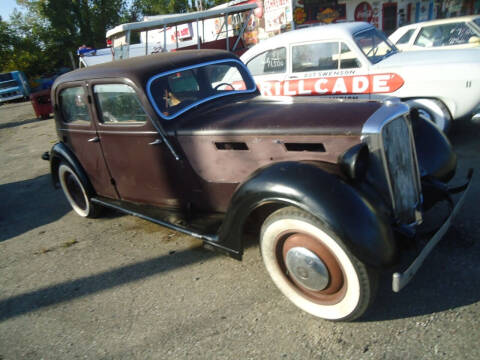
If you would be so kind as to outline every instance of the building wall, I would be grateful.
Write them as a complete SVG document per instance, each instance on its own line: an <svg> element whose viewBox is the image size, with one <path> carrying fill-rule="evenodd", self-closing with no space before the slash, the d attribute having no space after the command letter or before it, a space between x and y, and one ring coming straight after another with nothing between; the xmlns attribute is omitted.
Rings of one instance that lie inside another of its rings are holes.
<svg viewBox="0 0 480 360"><path fill-rule="evenodd" d="M395 1L389 0L339 0L335 1L315 0L292 0L292 7L294 24L296 28L305 26L309 26L320 23L325 23L345 21L368 21L380 29L388 33L394 31L397 27L416 22L463 15L476 14L480 13L480 0L399 0ZM306 11L307 8L313 9L318 12L312 16L311 12ZM332 15L336 12L339 17L332 19ZM307 19L300 21L302 18L302 13L307 13L303 15Z"/></svg>

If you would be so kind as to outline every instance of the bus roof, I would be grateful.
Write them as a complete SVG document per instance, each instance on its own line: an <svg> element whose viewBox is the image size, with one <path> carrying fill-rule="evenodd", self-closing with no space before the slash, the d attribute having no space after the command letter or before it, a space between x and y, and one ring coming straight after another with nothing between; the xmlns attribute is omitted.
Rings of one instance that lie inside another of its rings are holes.
<svg viewBox="0 0 480 360"><path fill-rule="evenodd" d="M151 20L122 24L119 25L107 31L106 37L110 38L116 35L129 31L144 31L165 26L173 26L183 24L194 21L216 18L223 16L227 16L231 14L239 13L251 10L257 7L257 3L253 3L249 4L246 4L221 8L217 7L209 10L199 11L180 14L162 15L156 16Z"/></svg>

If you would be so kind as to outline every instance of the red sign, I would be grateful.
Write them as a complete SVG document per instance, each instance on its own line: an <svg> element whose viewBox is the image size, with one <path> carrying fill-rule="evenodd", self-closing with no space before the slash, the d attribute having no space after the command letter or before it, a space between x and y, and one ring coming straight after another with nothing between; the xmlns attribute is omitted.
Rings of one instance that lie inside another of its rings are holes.
<svg viewBox="0 0 480 360"><path fill-rule="evenodd" d="M371 5L367 2L360 2L355 9L354 17L355 21L360 21L371 22L373 15L373 10Z"/></svg>
<svg viewBox="0 0 480 360"><path fill-rule="evenodd" d="M391 93L399 89L404 83L403 78L397 74L389 73L384 74L366 75L316 78L300 79L281 81L264 81L257 84L261 93L267 96L286 96L309 95L332 95L357 94Z"/></svg>

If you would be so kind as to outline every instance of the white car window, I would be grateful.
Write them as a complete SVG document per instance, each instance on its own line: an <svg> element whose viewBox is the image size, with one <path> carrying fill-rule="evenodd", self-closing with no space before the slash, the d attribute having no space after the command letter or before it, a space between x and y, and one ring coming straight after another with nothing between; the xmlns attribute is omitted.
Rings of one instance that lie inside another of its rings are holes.
<svg viewBox="0 0 480 360"><path fill-rule="evenodd" d="M323 42L321 43L317 43L298 45L292 47L292 72L303 72L321 70L339 69L339 42Z"/></svg>
<svg viewBox="0 0 480 360"><path fill-rule="evenodd" d="M458 45L468 43L470 38L476 35L471 28L464 23L452 23L429 26L422 28L414 44L418 46L427 47L434 47L454 45Z"/></svg>
<svg viewBox="0 0 480 360"><path fill-rule="evenodd" d="M248 62L247 66L253 76L271 74L286 73L286 50L285 46L280 48L274 49L266 51L258 55Z"/></svg>
<svg viewBox="0 0 480 360"><path fill-rule="evenodd" d="M348 45L342 42L341 45L341 49L340 64L339 68L342 69L346 69L357 68L361 67L361 64L356 55L348 46Z"/></svg>
<svg viewBox="0 0 480 360"><path fill-rule="evenodd" d="M410 29L403 35L398 40L395 44L398 45L407 44L409 41L415 30L416 29Z"/></svg>
<svg viewBox="0 0 480 360"><path fill-rule="evenodd" d="M321 70L347 69L360 67L360 63L355 55L345 43L333 42L324 42L318 43L296 45L292 47L292 72L301 72Z"/></svg>

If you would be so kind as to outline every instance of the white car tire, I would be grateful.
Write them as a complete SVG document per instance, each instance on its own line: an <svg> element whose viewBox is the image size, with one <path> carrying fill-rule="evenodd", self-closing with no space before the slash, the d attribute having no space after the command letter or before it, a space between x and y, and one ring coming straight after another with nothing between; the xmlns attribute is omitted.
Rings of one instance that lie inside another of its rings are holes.
<svg viewBox="0 0 480 360"><path fill-rule="evenodd" d="M356 258L334 232L324 223L310 214L294 207L287 207L272 213L265 221L262 227L260 248L266 269L275 284L284 295L299 308L319 318L337 321L353 320L363 315L373 301L376 292L378 280L378 274ZM319 276L312 267L305 269L303 265L312 263L310 259L294 264L297 268L292 270L288 257L290 252L299 250L314 254L315 262L323 263L328 273L325 279L321 276L319 278L325 280L322 289L318 288L312 289L311 284L305 285L304 281L309 281Z"/></svg>
<svg viewBox="0 0 480 360"><path fill-rule="evenodd" d="M445 133L447 133L450 127L452 119L450 114L448 110L443 103L439 101L434 99L419 98L404 101L412 108L416 108L419 112L419 116L428 121L430 121L433 123L441 130Z"/></svg>
<svg viewBox="0 0 480 360"><path fill-rule="evenodd" d="M88 195L84 185L75 172L69 165L64 162L62 162L58 168L58 178L63 191L68 201L72 208L80 217L91 218L97 217L99 208L96 204L92 203Z"/></svg>

